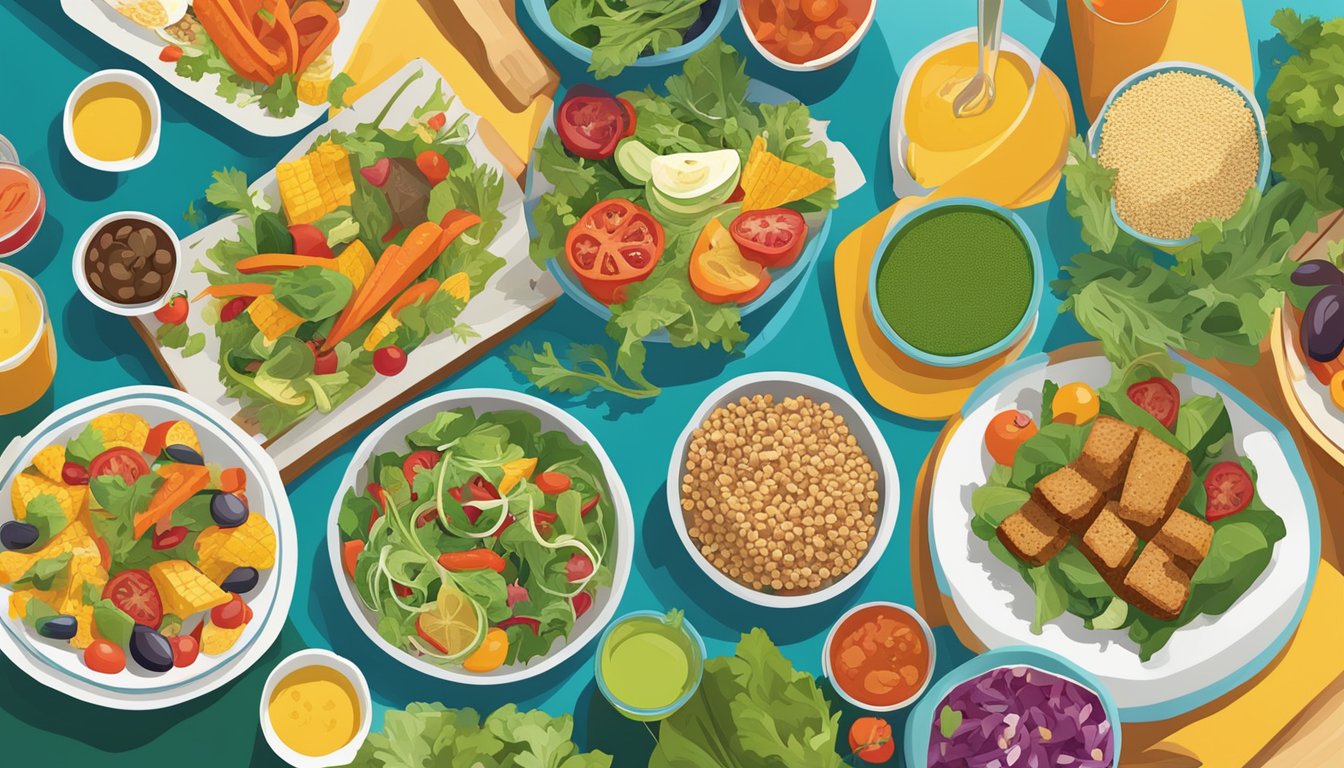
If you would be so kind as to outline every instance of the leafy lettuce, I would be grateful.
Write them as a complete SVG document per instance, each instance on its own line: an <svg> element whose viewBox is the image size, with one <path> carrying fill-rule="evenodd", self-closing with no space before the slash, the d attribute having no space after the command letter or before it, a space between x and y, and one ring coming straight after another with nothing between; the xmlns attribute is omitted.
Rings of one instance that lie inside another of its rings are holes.
<svg viewBox="0 0 1344 768"><path fill-rule="evenodd" d="M592 59L589 69L598 79L616 76L643 55L656 53L681 45L684 41L684 33L697 21L706 0L551 0L549 10L551 21L561 33L578 43L591 49Z"/></svg>

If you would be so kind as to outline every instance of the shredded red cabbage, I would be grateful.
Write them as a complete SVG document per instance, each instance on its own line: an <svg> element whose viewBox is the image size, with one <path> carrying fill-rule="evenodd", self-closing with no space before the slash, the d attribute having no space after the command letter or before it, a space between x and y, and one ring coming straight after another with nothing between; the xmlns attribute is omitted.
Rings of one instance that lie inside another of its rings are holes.
<svg viewBox="0 0 1344 768"><path fill-rule="evenodd" d="M928 768L1052 768L1063 765L1072 768L1111 768L1114 745L1112 726L1096 693L1073 682L1029 666L997 668L955 686L941 703L932 724L928 758Z"/></svg>

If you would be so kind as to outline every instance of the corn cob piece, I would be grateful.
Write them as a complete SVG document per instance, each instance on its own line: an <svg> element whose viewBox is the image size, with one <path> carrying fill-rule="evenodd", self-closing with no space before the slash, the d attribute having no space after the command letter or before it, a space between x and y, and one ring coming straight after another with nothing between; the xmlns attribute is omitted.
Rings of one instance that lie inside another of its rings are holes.
<svg viewBox="0 0 1344 768"><path fill-rule="evenodd" d="M356 291L362 286L374 268L374 261L367 247L359 240L353 240L335 260L337 270L351 281Z"/></svg>
<svg viewBox="0 0 1344 768"><path fill-rule="evenodd" d="M297 160L278 164L276 170L282 204L290 224L310 223L341 206L350 204L355 187L348 152L338 144L328 141Z"/></svg>
<svg viewBox="0 0 1344 768"><path fill-rule="evenodd" d="M187 421L177 420L168 430L165 435L164 445L182 445L192 448L198 455L202 455L201 445L193 427Z"/></svg>
<svg viewBox="0 0 1344 768"><path fill-rule="evenodd" d="M137 415L125 413L107 413L91 419L90 426L100 432L105 449L117 447L126 447L138 451L143 449L151 427L146 420Z"/></svg>
<svg viewBox="0 0 1344 768"><path fill-rule="evenodd" d="M151 565L148 571L162 600L164 612L181 617L187 617L229 601L230 597L203 573L184 560L170 560Z"/></svg>
<svg viewBox="0 0 1344 768"><path fill-rule="evenodd" d="M301 317L279 303L272 294L268 294L257 297L247 309L254 323L268 341L273 341L290 330L300 325L303 321Z"/></svg>
<svg viewBox="0 0 1344 768"><path fill-rule="evenodd" d="M207 527L198 537L195 544L202 572L216 583L220 583L236 568L245 566L263 570L274 566L276 546L274 531L268 521L260 515L252 513L242 525L232 528Z"/></svg>
<svg viewBox="0 0 1344 768"><path fill-rule="evenodd" d="M471 288L470 279L465 272L459 272L447 277L441 285L439 290L464 302L469 301L471 296Z"/></svg>
<svg viewBox="0 0 1344 768"><path fill-rule="evenodd" d="M315 59L300 75L296 90L298 99L304 103L312 105L320 105L326 103L328 88L332 80L333 68L333 57L329 47Z"/></svg>
<svg viewBox="0 0 1344 768"><path fill-rule="evenodd" d="M88 486L68 486L63 483L52 481L41 475L22 473L14 478L11 490L11 500L15 518L21 520L26 518L29 505L39 496L48 495L53 496L59 505L66 520L72 522L85 506L88 498Z"/></svg>
<svg viewBox="0 0 1344 768"><path fill-rule="evenodd" d="M65 462L65 446L60 444L53 444L43 449L34 456L33 463L42 475L54 482L63 483L62 472Z"/></svg>
<svg viewBox="0 0 1344 768"><path fill-rule="evenodd" d="M9 550L0 552L0 583L9 583L18 579L30 568L40 560L57 557L78 548L96 547L83 520L74 520L44 546L36 551L24 552Z"/></svg>
<svg viewBox="0 0 1344 768"><path fill-rule="evenodd" d="M208 621L202 629L201 644L201 651L207 655L216 656L227 652L237 641L243 633L247 625L243 624L233 628L222 628Z"/></svg>

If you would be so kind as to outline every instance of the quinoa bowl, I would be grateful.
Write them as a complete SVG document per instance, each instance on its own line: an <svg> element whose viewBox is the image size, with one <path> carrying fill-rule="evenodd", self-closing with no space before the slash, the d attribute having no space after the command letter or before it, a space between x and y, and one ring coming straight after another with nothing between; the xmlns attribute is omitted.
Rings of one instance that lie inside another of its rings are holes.
<svg viewBox="0 0 1344 768"><path fill-rule="evenodd" d="M1144 243L1166 250L1174 250L1199 240L1191 230L1196 223L1216 218L1224 220L1235 214L1251 187L1263 191L1268 181L1271 161L1263 113L1251 92L1228 76L1210 68L1189 62L1167 61L1137 71L1114 87L1088 133L1088 152L1104 166L1112 168L1103 150L1107 137L1115 138L1118 156L1129 151L1123 145L1142 146L1145 152L1163 143L1154 139L1151 131L1184 127L1189 131L1198 123L1199 146L1177 137L1170 140L1171 150L1195 166L1182 168L1172 164L1170 174L1182 176L1185 187L1166 189L1144 177L1143 163L1138 164L1132 186L1120 170L1111 204L1112 215L1121 230ZM1181 115L1162 114L1162 95L1152 98L1156 78L1177 76L1180 82L1165 95L1167 100L1187 95L1217 103L1185 104ZM1142 93L1150 103L1123 98ZM1132 207L1130 221L1121 214L1124 207ZM1210 115L1238 116L1242 119L1234 120ZM1209 172L1202 174L1195 168L1201 165ZM1121 201L1132 197L1132 206Z"/></svg>
<svg viewBox="0 0 1344 768"><path fill-rule="evenodd" d="M899 480L893 457L870 414L848 392L823 379L791 372L762 372L734 378L713 391L695 412L675 445L668 472L667 500L672 523L693 562L718 586L746 602L770 608L792 608L818 604L840 595L862 580L880 559L893 533L899 507ZM740 433L719 423L731 417L766 425ZM857 488L825 485L825 479L850 479ZM764 579L778 579L778 587Z"/></svg>

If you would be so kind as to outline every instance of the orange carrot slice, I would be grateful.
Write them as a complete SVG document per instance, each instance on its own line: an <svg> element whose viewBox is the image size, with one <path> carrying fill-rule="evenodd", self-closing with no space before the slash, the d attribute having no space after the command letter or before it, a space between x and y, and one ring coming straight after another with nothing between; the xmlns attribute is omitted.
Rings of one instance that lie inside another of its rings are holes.
<svg viewBox="0 0 1344 768"><path fill-rule="evenodd" d="M210 479L210 471L204 466L185 464L169 464L155 471L166 480L155 493L147 510L136 515L133 522L134 535L138 538L154 527L159 520L169 516L188 499L206 488Z"/></svg>
<svg viewBox="0 0 1344 768"><path fill-rule="evenodd" d="M210 286L198 294L192 301L197 301L207 296L217 298L257 297L270 294L274 288L270 285L263 283L240 283L236 284Z"/></svg>

